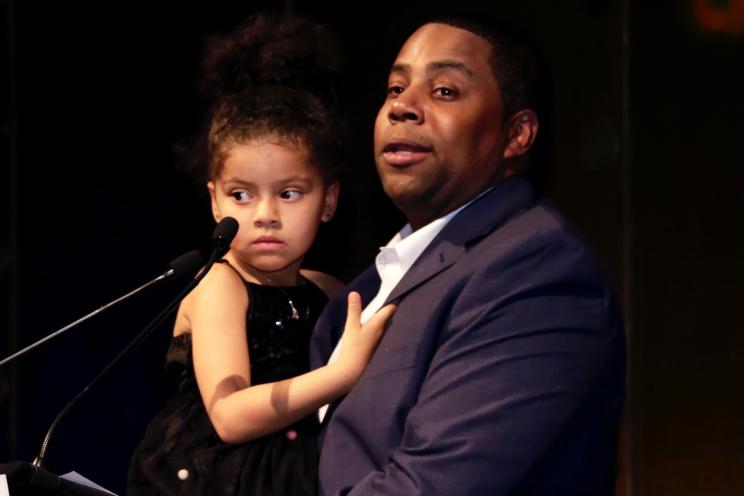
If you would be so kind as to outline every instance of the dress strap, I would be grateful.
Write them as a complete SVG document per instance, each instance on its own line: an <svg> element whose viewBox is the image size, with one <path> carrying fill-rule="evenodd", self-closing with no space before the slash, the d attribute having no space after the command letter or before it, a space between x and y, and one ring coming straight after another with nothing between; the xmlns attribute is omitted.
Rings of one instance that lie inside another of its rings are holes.
<svg viewBox="0 0 744 496"><path fill-rule="evenodd" d="M215 262L216 263L224 264L233 270L243 282L247 282L245 279L235 267L226 259L221 259Z"/></svg>

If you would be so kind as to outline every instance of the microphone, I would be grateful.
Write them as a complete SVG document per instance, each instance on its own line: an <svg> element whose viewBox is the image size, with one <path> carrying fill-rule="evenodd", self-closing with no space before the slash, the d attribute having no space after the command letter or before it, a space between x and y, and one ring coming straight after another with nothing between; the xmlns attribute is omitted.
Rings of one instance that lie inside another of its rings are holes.
<svg viewBox="0 0 744 496"><path fill-rule="evenodd" d="M231 217L224 217L219 221L214 230L211 240L213 248L213 254L215 259L223 256L228 251L231 242L237 233L239 226L237 220Z"/></svg>
<svg viewBox="0 0 744 496"><path fill-rule="evenodd" d="M194 273L203 265L204 261L203 257L199 251L195 250L192 250L177 257L170 262L168 270L163 273L166 279L171 278L180 277L192 273Z"/></svg>
<svg viewBox="0 0 744 496"><path fill-rule="evenodd" d="M147 338L177 306L186 295L193 290L206 275L219 257L225 254L238 230L238 223L233 217L225 217L218 223L213 232L212 239L212 251L203 269L195 275L189 283L137 336L130 341L122 351L117 354L81 392L68 402L55 418L47 432L38 456L33 460L32 465L36 467L42 466L49 442L56 427L64 416L78 400L124 357L130 352L144 342Z"/></svg>
<svg viewBox="0 0 744 496"><path fill-rule="evenodd" d="M152 285L161 281L178 277L195 272L204 262L203 258L197 250L193 250L183 254L171 261L167 270L150 281L122 296L102 306L90 313L37 341L0 361L0 367L23 355L44 343L62 334L68 330L96 315L104 311L110 307L138 293Z"/></svg>

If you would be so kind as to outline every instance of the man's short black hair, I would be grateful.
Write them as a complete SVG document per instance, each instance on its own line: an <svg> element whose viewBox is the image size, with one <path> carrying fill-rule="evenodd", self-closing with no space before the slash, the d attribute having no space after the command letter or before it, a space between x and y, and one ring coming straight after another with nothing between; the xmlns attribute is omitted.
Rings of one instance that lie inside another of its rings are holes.
<svg viewBox="0 0 744 496"><path fill-rule="evenodd" d="M466 30L488 41L493 49L489 62L491 66L502 96L504 108L504 117L508 118L516 112L523 109L533 109L541 118L547 109L550 96L546 65L534 41L515 27L504 22L480 16L476 19L471 16L458 15L431 18L420 24L439 23Z"/></svg>

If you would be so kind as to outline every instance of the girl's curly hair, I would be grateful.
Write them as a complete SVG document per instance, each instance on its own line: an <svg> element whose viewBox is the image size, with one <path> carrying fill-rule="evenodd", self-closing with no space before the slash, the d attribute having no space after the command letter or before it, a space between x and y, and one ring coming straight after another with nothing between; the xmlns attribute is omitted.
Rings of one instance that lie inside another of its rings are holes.
<svg viewBox="0 0 744 496"><path fill-rule="evenodd" d="M340 62L336 43L328 31L322 26L300 17L282 17L270 14L259 14L251 17L236 30L228 34L210 39L202 61L202 90L213 102L208 124L201 145L206 156L208 179L218 176L230 146L256 139L269 138L307 147L314 164L322 171L327 182L337 181L342 152L340 133L339 100L336 82L340 76Z"/></svg>

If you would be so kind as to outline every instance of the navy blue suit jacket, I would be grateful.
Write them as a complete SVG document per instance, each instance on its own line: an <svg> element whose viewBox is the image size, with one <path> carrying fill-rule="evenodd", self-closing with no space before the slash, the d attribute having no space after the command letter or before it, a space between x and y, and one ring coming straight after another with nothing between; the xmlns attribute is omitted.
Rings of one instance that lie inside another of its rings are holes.
<svg viewBox="0 0 744 496"><path fill-rule="evenodd" d="M618 426L623 402L625 350L623 324L615 296L590 250L549 206L534 203L528 182L516 177L495 187L455 216L419 257L387 300L400 302L391 323L361 379L344 399L330 406L321 440L320 487L321 495L593 495L613 494ZM317 324L310 352L314 367L326 362L343 329L346 307L344 294L330 302ZM373 266L353 281L347 289L359 291L366 303L376 294L380 281Z"/></svg>

